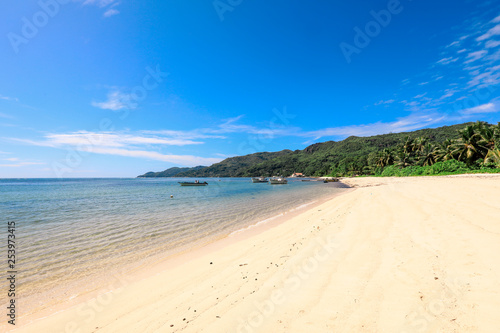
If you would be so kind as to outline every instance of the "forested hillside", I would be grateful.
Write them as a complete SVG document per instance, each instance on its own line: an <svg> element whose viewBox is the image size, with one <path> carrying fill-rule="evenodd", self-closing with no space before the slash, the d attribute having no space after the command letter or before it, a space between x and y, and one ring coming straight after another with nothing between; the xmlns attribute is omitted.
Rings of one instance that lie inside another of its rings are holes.
<svg viewBox="0 0 500 333"><path fill-rule="evenodd" d="M191 171L195 171L201 169L206 168L206 166L197 166L192 168L186 167L181 168L177 167L173 167L160 172L148 172L145 174L138 177L144 178L161 177L177 177L178 174L184 172Z"/></svg>
<svg viewBox="0 0 500 333"><path fill-rule="evenodd" d="M450 160L456 160L471 168L494 167L496 162L500 167L500 158L498 147L500 132L498 126L478 122L461 124L433 129L426 129L403 133L395 133L366 137L357 137L353 136L339 142L331 141L311 145L302 150L292 151L288 150L272 153L265 152L229 158L221 162L208 167L195 168L175 174L175 177L238 177L283 175L288 176L295 172L303 173L308 176L322 176L328 174L338 176L381 174L385 167L394 166L401 168L413 166L427 166L439 162ZM168 169L157 176L169 174Z"/></svg>

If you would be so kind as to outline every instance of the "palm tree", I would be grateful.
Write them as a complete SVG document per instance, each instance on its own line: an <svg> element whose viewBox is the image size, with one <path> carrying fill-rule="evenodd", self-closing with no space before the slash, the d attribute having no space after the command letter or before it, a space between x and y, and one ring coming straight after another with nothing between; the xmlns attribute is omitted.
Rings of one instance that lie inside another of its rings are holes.
<svg viewBox="0 0 500 333"><path fill-rule="evenodd" d="M403 144L402 149L405 154L412 154L415 150L415 144L413 139L412 139L408 136L405 140Z"/></svg>
<svg viewBox="0 0 500 333"><path fill-rule="evenodd" d="M454 159L454 154L453 154L455 142L454 140L446 139L443 143L439 144L435 152L436 162L441 161L445 161L449 160Z"/></svg>
<svg viewBox="0 0 500 333"><path fill-rule="evenodd" d="M414 161L411 155L412 154L407 153L403 150L402 150L398 152L395 157L395 165L399 166L401 168L405 168L405 167L413 165Z"/></svg>
<svg viewBox="0 0 500 333"><path fill-rule="evenodd" d="M498 149L492 149L494 150L490 150L486 156L484 162L484 164L495 164L495 166L500 168L500 150Z"/></svg>
<svg viewBox="0 0 500 333"><path fill-rule="evenodd" d="M461 138L455 142L453 153L459 161L463 161L469 165L470 165L479 159L483 159L487 153L487 151L480 143L481 138L479 134L475 130L475 126L469 125L464 129L459 132Z"/></svg>
<svg viewBox="0 0 500 333"><path fill-rule="evenodd" d="M382 150L377 156L376 161L376 166L378 167L382 167L382 168L389 165L392 165L394 161L394 159L390 151L386 149Z"/></svg>
<svg viewBox="0 0 500 333"><path fill-rule="evenodd" d="M490 126L488 123L477 121L474 126L476 131L479 135L481 139L479 143L484 149L489 150L495 148L495 130L496 132L495 126Z"/></svg>
<svg viewBox="0 0 500 333"><path fill-rule="evenodd" d="M495 146L498 149L500 149L500 122L498 122L498 124L493 126L494 130Z"/></svg>
<svg viewBox="0 0 500 333"><path fill-rule="evenodd" d="M436 147L429 143L428 143L422 148L420 162L423 166L430 166L436 163Z"/></svg>
<svg viewBox="0 0 500 333"><path fill-rule="evenodd" d="M426 145L428 141L428 139L424 137L419 137L414 140L413 148L413 152L422 152L425 148Z"/></svg>
<svg viewBox="0 0 500 333"><path fill-rule="evenodd" d="M353 175L359 174L359 169L356 163L352 162L350 164L349 162L347 169L348 167L348 174L351 176L355 176Z"/></svg>

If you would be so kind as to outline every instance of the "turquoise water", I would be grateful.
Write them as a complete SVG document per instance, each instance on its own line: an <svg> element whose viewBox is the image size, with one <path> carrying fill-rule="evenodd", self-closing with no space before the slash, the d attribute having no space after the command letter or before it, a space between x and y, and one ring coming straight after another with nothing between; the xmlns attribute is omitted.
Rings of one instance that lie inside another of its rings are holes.
<svg viewBox="0 0 500 333"><path fill-rule="evenodd" d="M209 185L204 187L182 187L177 183L184 179L165 178L155 179L0 179L0 210L5 226L3 233L7 231L7 221L16 221L18 269L22 276L17 284L21 295L27 297L50 291L55 295L57 289L75 282L72 289L88 280L96 281L109 270L133 263L152 263L200 241L204 242L218 238L289 210L331 196L344 190L339 183L306 182L290 180L288 185L252 184L249 178L199 179L208 181Z"/></svg>

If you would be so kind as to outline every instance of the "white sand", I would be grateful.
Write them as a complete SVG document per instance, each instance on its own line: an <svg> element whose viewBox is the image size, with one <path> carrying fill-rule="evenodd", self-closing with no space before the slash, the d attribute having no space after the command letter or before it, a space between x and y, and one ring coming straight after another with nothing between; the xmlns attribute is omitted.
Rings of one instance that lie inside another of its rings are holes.
<svg viewBox="0 0 500 333"><path fill-rule="evenodd" d="M239 240L228 240L174 259L163 265L159 273L147 274L140 281L133 281L125 275L109 277L110 288L114 291L19 328L17 332L274 332L500 332L500 176L464 176L460 177L364 178L346 180L357 189L296 216L279 225Z"/></svg>

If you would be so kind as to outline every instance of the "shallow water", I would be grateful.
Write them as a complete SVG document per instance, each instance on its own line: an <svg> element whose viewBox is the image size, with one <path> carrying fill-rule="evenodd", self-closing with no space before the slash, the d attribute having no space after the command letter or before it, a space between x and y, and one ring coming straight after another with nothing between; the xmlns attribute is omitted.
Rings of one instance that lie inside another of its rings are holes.
<svg viewBox="0 0 500 333"><path fill-rule="evenodd" d="M289 210L331 196L344 190L339 183L306 182L290 180L288 185L252 184L249 178L199 179L208 181L208 187L181 187L178 182L186 179L160 178L149 179L0 179L0 210L4 225L2 235L7 233L7 221L16 221L16 265L19 272L18 294L24 297L50 292L55 295L58 288L71 282L80 282L106 274L112 268L118 268L130 263L157 261L196 242L213 240Z"/></svg>

